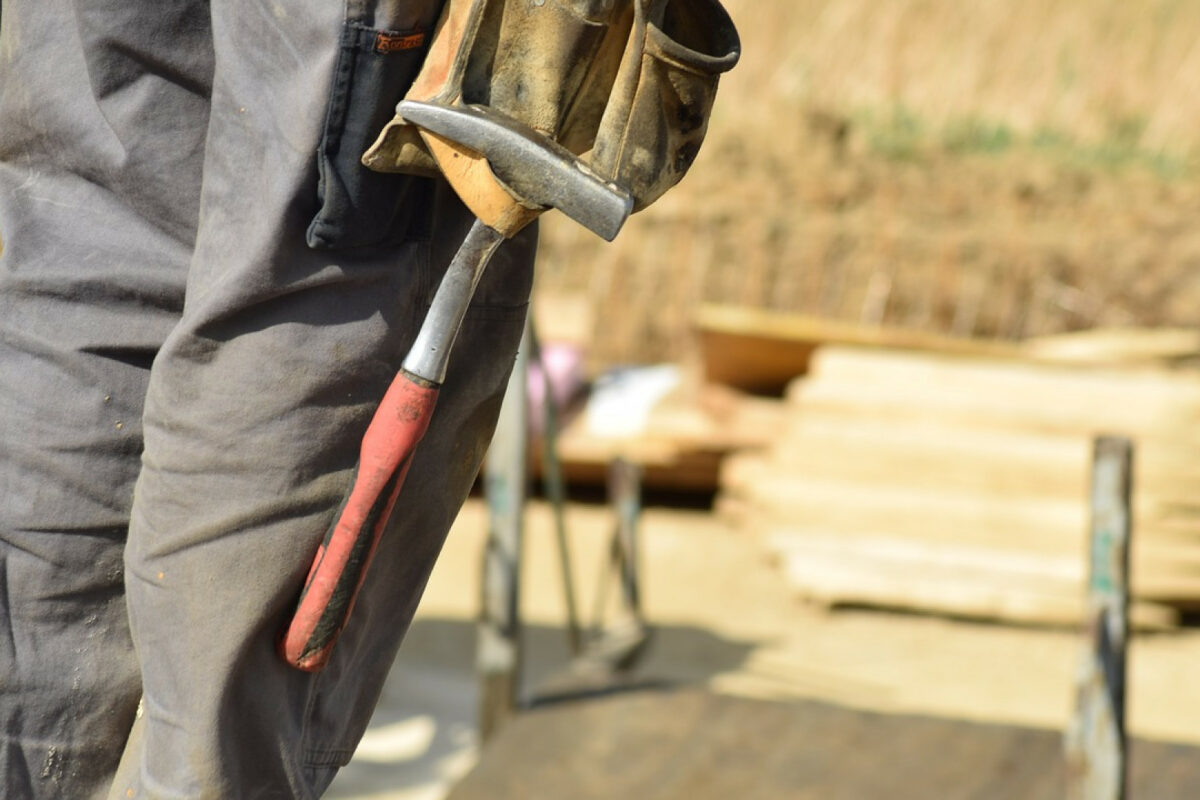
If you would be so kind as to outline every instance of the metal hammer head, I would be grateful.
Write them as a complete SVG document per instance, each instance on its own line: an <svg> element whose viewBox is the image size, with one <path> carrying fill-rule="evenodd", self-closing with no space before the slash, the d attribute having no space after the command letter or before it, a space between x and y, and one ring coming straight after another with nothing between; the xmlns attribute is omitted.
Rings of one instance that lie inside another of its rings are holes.
<svg viewBox="0 0 1200 800"><path fill-rule="evenodd" d="M633 201L630 194L595 173L579 158L554 141L512 118L482 106L451 106L407 100L397 105L397 112L404 120L478 153L486 158L494 174L519 200L532 205L557 208L573 220L609 241L615 237L632 211Z"/></svg>

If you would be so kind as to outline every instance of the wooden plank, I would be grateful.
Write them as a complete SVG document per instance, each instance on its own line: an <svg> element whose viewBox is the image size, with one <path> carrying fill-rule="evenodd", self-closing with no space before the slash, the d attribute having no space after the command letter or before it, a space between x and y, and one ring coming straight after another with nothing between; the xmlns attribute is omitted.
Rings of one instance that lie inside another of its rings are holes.
<svg viewBox="0 0 1200 800"><path fill-rule="evenodd" d="M775 338L744 333L735 334L701 329L698 334L699 344L704 358L703 367L706 381L766 394L779 394L791 379L807 372L810 360L817 347L814 343L781 341Z"/></svg>
<svg viewBox="0 0 1200 800"><path fill-rule="evenodd" d="M752 502L755 506L772 517L791 520L798 529L811 528L841 531L886 531L898 539L907 537L943 542L1008 540L1036 552L1063 552L1081 549L1087 514L1082 502L1052 498L1029 498L1020 503L1007 502L1011 498L999 493L944 492L878 484L867 486L853 482L810 477L800 478L775 473L767 463L754 475L738 476L732 472L756 463L739 459L728 466L725 485Z"/></svg>
<svg viewBox="0 0 1200 800"><path fill-rule="evenodd" d="M1199 443L1194 432L1187 427L1200 405L1200 398L1165 397L1161 402L1143 402L1137 398L1105 397L1102 388L1092 398L1017 388L1000 390L997 394L972 393L954 388L901 386L876 389L831 381L813 381L789 388L789 400L803 412L817 410L825 413L889 418L896 424L936 420L983 429L1042 431L1091 435L1103 430L1125 430L1132 436L1167 438L1178 434L1182 442L1194 447Z"/></svg>
<svg viewBox="0 0 1200 800"><path fill-rule="evenodd" d="M777 391L791 378L808 373L818 347L843 345L884 350L899 350L1057 364L1094 366L1170 364L1200 355L1200 333L1186 329L1104 329L1041 337L1020 344L950 336L900 328L850 323L807 315L745 307L706 303L695 312L693 325L699 340L705 375L711 381L754 391Z"/></svg>
<svg viewBox="0 0 1200 800"><path fill-rule="evenodd" d="M1098 429L1120 429L1134 434L1187 428L1200 408L1200 376L1156 370L1109 370L1059 367L993 359L966 359L910 353L900 354L832 347L822 349L814 361L811 379L794 382L789 390L789 403L803 407L839 407L879 413L906 412L918 418L952 418L979 424L1004 424L1029 429L1092 432Z"/></svg>
<svg viewBox="0 0 1200 800"><path fill-rule="evenodd" d="M693 386L667 396L650 411L643 430L627 436L606 436L589 431L585 415L578 415L565 426L558 439L558 452L567 480L572 483L600 486L606 482L608 466L619 458L637 464L643 471L642 484L652 488L709 491L717 489L720 462L728 451L764 448L780 430L785 411L780 401L747 396L725 387ZM540 458L534 458L533 470L540 475Z"/></svg>
<svg viewBox="0 0 1200 800"><path fill-rule="evenodd" d="M1060 464L1015 458L1008 464L992 458L947 458L938 453L874 447L867 443L825 442L814 437L814 442L776 450L769 455L746 453L733 455L721 464L721 485L726 493L744 495L770 509L793 509L800 502L811 503L812 492L829 490L825 502L864 508L905 497L926 504L921 516L954 519L939 513L940 506L948 502L962 508L969 500L984 504L976 514L986 514L986 504L1002 504L1008 499L1033 511L1053 506L1074 509L1074 517L1058 516L1059 523L1081 531L1081 506L1087 498L1086 475L1078 464ZM1136 519L1152 539L1160 535L1183 540L1200 540L1200 481L1167 473L1147 475L1136 491Z"/></svg>
<svg viewBox="0 0 1200 800"><path fill-rule="evenodd" d="M922 382L910 388L957 386L990 394L996 389L1028 388L1037 390L1048 389L1086 396L1098 389L1110 389L1131 397L1142 395L1176 395L1183 391L1195 397L1200 388L1200 376L1193 371L1150 367L1109 367L1086 365L1043 363L1024 358L906 351L891 351L849 346L829 346L822 349L814 361L812 374L827 379L850 380L859 385L892 385L897 379L922 378ZM1104 397L1090 394L1093 401Z"/></svg>
<svg viewBox="0 0 1200 800"><path fill-rule="evenodd" d="M1082 591L1085 546L1081 534L1074 545L1064 540L1030 541L1026 536L996 537L973 535L971 531L933 527L903 536L893 526L842 526L829 522L806 524L786 515L773 516L757 510L748 524L774 551L796 556L815 548L825 557L858 558L900 564L915 576L920 572L922 560L931 564L944 564L947 569L972 567L981 572L1005 573L1014 563L1029 564L1032 573L1069 576L1076 593ZM1174 603L1186 608L1200 605L1200 548L1193 544L1158 543L1139 541L1134 548L1133 560L1134 592L1140 598Z"/></svg>
<svg viewBox="0 0 1200 800"><path fill-rule="evenodd" d="M796 415L778 439L769 456L770 470L798 481L813 478L853 482L863 486L888 485L955 492L973 490L1051 498L1080 498L1086 495L1086 442L1080 437L987 431L937 424L900 426L875 416L851 421L818 416ZM731 481L737 480L736 460L729 471Z"/></svg>
<svg viewBox="0 0 1200 800"><path fill-rule="evenodd" d="M1131 364L1171 364L1200 357L1200 331L1188 328L1102 328L1031 338L1024 343L1025 350L1034 359L1049 362L1098 365Z"/></svg>
<svg viewBox="0 0 1200 800"><path fill-rule="evenodd" d="M819 533L799 537L768 528L767 540L792 584L803 597L830 605L862 605L1031 624L1074 625L1085 620L1084 579L1079 558L1034 556L1018 552L981 548L930 546L904 540L862 537L852 539ZM1135 585L1137 625L1156 629L1178 625L1179 612L1168 600L1180 590L1158 580L1143 588ZM1200 582L1193 582L1187 587L1194 597ZM1156 591L1167 594L1166 600L1155 599Z"/></svg>
<svg viewBox="0 0 1200 800"><path fill-rule="evenodd" d="M910 481L939 480L974 483L995 481L1041 494L1086 497L1090 437L1076 432L986 428L955 420L931 417L898 423L894 416L880 413L847 413L843 410L804 408L789 415L770 453L774 468L801 475L815 469L834 475L862 475L864 480L894 480L902 484ZM1165 434L1161 438L1140 437L1138 503L1153 502L1195 505L1200 492L1200 449Z"/></svg>
<svg viewBox="0 0 1200 800"><path fill-rule="evenodd" d="M601 486L605 484L609 464L619 457L637 464L642 470L644 486L656 489L704 492L714 491L718 486L722 454L718 452L690 451L664 443L625 444L617 442L574 439L560 450L564 479L571 486ZM541 475L540 456L535 453L531 468L534 475Z"/></svg>
<svg viewBox="0 0 1200 800"><path fill-rule="evenodd" d="M694 317L706 380L751 391L771 392L780 390L792 378L806 373L813 355L819 346L835 343L884 348L900 348L979 355L986 354L1016 357L1020 352L1019 346L1003 343L942 336L925 332L840 322L824 318L754 308L709 304L700 307Z"/></svg>

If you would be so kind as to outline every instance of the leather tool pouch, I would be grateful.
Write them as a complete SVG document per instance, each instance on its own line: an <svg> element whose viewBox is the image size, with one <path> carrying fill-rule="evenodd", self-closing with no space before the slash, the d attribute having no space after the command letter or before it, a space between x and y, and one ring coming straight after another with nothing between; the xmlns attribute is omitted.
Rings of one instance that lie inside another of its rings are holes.
<svg viewBox="0 0 1200 800"><path fill-rule="evenodd" d="M482 103L521 121L577 154L590 150L619 67L634 17L629 0L545 0L543 6L530 2L508 3L504 8L492 74L477 82L486 87L487 96L466 101Z"/></svg>
<svg viewBox="0 0 1200 800"><path fill-rule="evenodd" d="M740 41L731 19L717 0L636 0L636 22L597 135L590 161L594 170L629 190L635 201L635 212L651 204L681 179L694 161L706 132L720 74L732 69L740 55Z"/></svg>
<svg viewBox="0 0 1200 800"><path fill-rule="evenodd" d="M449 0L422 70L405 98L449 105L482 104L531 126L589 162L595 171L615 181L634 195L636 209L644 208L679 181L693 162L705 133L720 74L735 66L741 51L735 27L718 0ZM363 163L376 171L436 176L439 170L414 127L395 117L363 157Z"/></svg>

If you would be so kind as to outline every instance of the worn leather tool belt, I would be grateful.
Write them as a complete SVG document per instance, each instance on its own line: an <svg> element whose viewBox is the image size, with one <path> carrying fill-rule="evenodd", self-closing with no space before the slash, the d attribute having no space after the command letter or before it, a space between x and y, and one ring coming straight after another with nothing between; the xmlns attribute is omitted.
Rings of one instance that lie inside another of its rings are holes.
<svg viewBox="0 0 1200 800"><path fill-rule="evenodd" d="M735 26L718 0L448 0L422 68L405 98L449 105L482 105L519 120L568 148L604 177L613 180L633 195L636 210L648 206L681 179L693 162L705 134L720 75L735 66L741 51ZM375 171L436 176L441 170L416 129L398 117L389 122L362 162Z"/></svg>

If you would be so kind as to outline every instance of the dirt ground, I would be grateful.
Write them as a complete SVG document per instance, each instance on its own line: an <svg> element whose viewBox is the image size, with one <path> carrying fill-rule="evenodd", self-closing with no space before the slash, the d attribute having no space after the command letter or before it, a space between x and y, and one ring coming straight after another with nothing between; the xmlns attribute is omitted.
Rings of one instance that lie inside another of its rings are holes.
<svg viewBox="0 0 1200 800"><path fill-rule="evenodd" d="M799 604L758 543L705 511L649 507L642 520L646 608L657 633L653 647L640 672L644 677L693 683L723 693L767 699L817 698L863 709L1013 723L1061 731L1071 712L1073 675L1081 653L1081 638L1071 631L1028 629L863 611L827 611ZM328 796L337 800L435 800L474 763L478 745L474 719L478 696L473 668L474 625L485 520L483 504L473 498L460 516L369 730L353 762L339 776ZM1191 679L1200 660L1200 630L1136 637L1130 654L1130 733L1145 738L1200 744L1200 684ZM544 504L534 503L529 510L522 606L527 626L526 696L567 665L563 607L550 512ZM572 504L567 516L581 597L590 601L613 519L604 506Z"/></svg>

